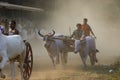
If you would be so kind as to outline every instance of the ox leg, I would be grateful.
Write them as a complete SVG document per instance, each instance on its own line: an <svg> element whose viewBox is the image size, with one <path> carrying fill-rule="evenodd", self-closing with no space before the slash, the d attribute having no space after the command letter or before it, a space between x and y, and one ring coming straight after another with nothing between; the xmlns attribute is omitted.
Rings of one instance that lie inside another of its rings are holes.
<svg viewBox="0 0 120 80"><path fill-rule="evenodd" d="M20 68L21 76L21 80L24 80L23 75L23 62L19 61L21 62L18 64L20 64Z"/></svg>
<svg viewBox="0 0 120 80"><path fill-rule="evenodd" d="M69 53L63 53L64 63L67 64L68 54Z"/></svg>
<svg viewBox="0 0 120 80"><path fill-rule="evenodd" d="M94 50L89 53L89 54L91 65L95 65L95 62L98 62L96 55L96 51Z"/></svg>
<svg viewBox="0 0 120 80"><path fill-rule="evenodd" d="M89 54L91 65L94 65L95 63L95 58L93 53L89 53Z"/></svg>
<svg viewBox="0 0 120 80"><path fill-rule="evenodd" d="M7 54L4 50L3 52L1 51L0 55L2 58L2 60L0 66L0 76L1 78L5 78L5 76L2 72L3 69L8 60Z"/></svg>
<svg viewBox="0 0 120 80"><path fill-rule="evenodd" d="M63 55L63 53L60 54L61 62L63 64L64 64Z"/></svg>
<svg viewBox="0 0 120 80"><path fill-rule="evenodd" d="M67 62L67 53L63 52L62 54L61 52L61 60L63 65L65 65Z"/></svg>
<svg viewBox="0 0 120 80"><path fill-rule="evenodd" d="M79 54L82 60L82 61L85 69L87 67L86 62L87 56L83 55L85 54L80 52Z"/></svg>
<svg viewBox="0 0 120 80"><path fill-rule="evenodd" d="M51 58L54 68L55 66L55 62L53 57L51 55L50 58Z"/></svg>
<svg viewBox="0 0 120 80"><path fill-rule="evenodd" d="M14 80L15 72L14 65L14 61L12 61L10 62L11 68L12 72L11 70L11 76L12 76L11 80Z"/></svg>
<svg viewBox="0 0 120 80"><path fill-rule="evenodd" d="M25 52L24 50L20 57L19 62L21 75L21 80L24 80L23 74L23 70L25 57Z"/></svg>
<svg viewBox="0 0 120 80"><path fill-rule="evenodd" d="M65 58L64 53L61 53L61 61L62 65L65 65Z"/></svg>
<svg viewBox="0 0 120 80"><path fill-rule="evenodd" d="M59 64L60 63L59 59L59 55L57 55L56 60L56 64Z"/></svg>
<svg viewBox="0 0 120 80"><path fill-rule="evenodd" d="M96 52L92 54L94 54L94 58L95 60L97 64L98 60L96 56Z"/></svg>

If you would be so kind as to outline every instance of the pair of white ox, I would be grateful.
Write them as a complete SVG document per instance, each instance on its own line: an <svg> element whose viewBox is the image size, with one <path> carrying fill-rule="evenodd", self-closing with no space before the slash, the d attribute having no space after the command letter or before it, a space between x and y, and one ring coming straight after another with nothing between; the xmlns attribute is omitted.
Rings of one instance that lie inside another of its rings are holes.
<svg viewBox="0 0 120 80"><path fill-rule="evenodd" d="M60 34L55 34L55 32L53 29L53 33L54 34L50 33L46 35L41 34L39 30L38 34L42 37L44 38L42 39L46 42L45 43L44 45L52 61L54 66L55 66L55 62L58 63L59 61L59 54L61 57L61 62L63 63L67 63L67 53L71 51L69 49L66 51L65 52L66 46L66 45L63 40L64 35ZM82 46L82 42L79 41L81 40L76 40L75 43L75 51L79 52L81 58L85 68L87 66L86 63L87 56L89 55L91 64L94 65L96 61L96 52L95 41L93 37L92 36L88 36L87 38L86 36L86 43L84 47Z"/></svg>
<svg viewBox="0 0 120 80"><path fill-rule="evenodd" d="M22 36L16 35L14 35L6 36L2 34L1 29L0 32L0 56L1 60L0 65L0 76L1 78L5 78L5 76L2 72L2 71L4 68L7 61L10 61L12 71L11 75L12 73L12 79L10 80L14 80L14 74L15 76L14 71L14 64L15 60L12 58L14 58L19 55L20 57L16 60L19 62L21 74L21 80L23 80L23 66L25 54L25 45L21 37Z"/></svg>

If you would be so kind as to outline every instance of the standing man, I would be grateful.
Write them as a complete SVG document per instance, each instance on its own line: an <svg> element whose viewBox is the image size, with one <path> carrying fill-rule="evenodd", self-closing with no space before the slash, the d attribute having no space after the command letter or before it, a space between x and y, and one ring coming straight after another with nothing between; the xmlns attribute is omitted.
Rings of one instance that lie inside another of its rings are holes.
<svg viewBox="0 0 120 80"><path fill-rule="evenodd" d="M19 33L19 32L16 28L16 21L14 20L12 20L9 25L10 26L9 35L18 35Z"/></svg>
<svg viewBox="0 0 120 80"><path fill-rule="evenodd" d="M82 25L82 29L84 31L85 37L90 36L90 32L94 37L96 39L96 37L91 28L87 23L88 22L88 19L86 18L83 19L83 25ZM99 52L99 50L98 49L96 49L96 52ZM97 58L96 58L96 62L98 62ZM97 46L95 45L95 46ZM95 56L96 57L96 56Z"/></svg>
<svg viewBox="0 0 120 80"><path fill-rule="evenodd" d="M83 40L84 36L84 30L83 32L81 24L78 23L76 26L77 28L72 34L70 37L70 38L74 38L75 40L75 48L74 53L76 53L80 50L78 49L77 49L80 44L80 40Z"/></svg>
<svg viewBox="0 0 120 80"><path fill-rule="evenodd" d="M85 36L90 36L90 32L94 37L96 40L96 37L91 28L88 24L87 25L88 20L89 19L85 18L83 20L82 30L84 31Z"/></svg>

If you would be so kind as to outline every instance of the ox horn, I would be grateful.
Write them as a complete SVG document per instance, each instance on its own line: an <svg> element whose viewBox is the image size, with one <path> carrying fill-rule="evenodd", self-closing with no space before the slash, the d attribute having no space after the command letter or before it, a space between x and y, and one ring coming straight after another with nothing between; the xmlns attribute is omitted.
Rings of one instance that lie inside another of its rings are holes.
<svg viewBox="0 0 120 80"><path fill-rule="evenodd" d="M54 36L55 32L56 31L52 30L53 32L54 33L50 35L53 36Z"/></svg>
<svg viewBox="0 0 120 80"><path fill-rule="evenodd" d="M44 37L44 35L40 33L40 29L38 32L38 34L42 37Z"/></svg>

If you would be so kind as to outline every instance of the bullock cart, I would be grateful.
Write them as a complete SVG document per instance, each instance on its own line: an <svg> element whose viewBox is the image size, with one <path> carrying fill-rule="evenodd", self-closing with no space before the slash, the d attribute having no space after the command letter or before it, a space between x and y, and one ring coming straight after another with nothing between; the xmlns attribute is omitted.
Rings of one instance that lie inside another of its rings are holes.
<svg viewBox="0 0 120 80"><path fill-rule="evenodd" d="M75 40L71 39L69 38L71 37L65 36L63 37L56 37L52 38L55 39L62 40L64 42L65 46L64 50L65 48L65 51L70 52L74 52L74 44Z"/></svg>
<svg viewBox="0 0 120 80"><path fill-rule="evenodd" d="M85 67L87 66L86 64L87 56L91 57L90 58L91 65L92 65L96 64L94 63L97 62L96 53L97 53L95 45L95 41L93 37L91 36L87 36L85 39L81 40L76 40L72 39L68 36L65 36L61 34L56 34L55 36L55 32L53 29L53 34L51 33L49 33L45 35L41 34L39 30L38 34L42 37L43 37L44 41L46 41L45 46L49 53L53 54L57 52L55 52L58 48L58 54L61 52L61 60L63 64L66 63L67 63L67 55L68 57L67 53L70 52L79 53L80 56ZM54 64L53 56L51 54L53 63ZM56 46L58 47L53 47ZM60 49L60 52L59 51Z"/></svg>

